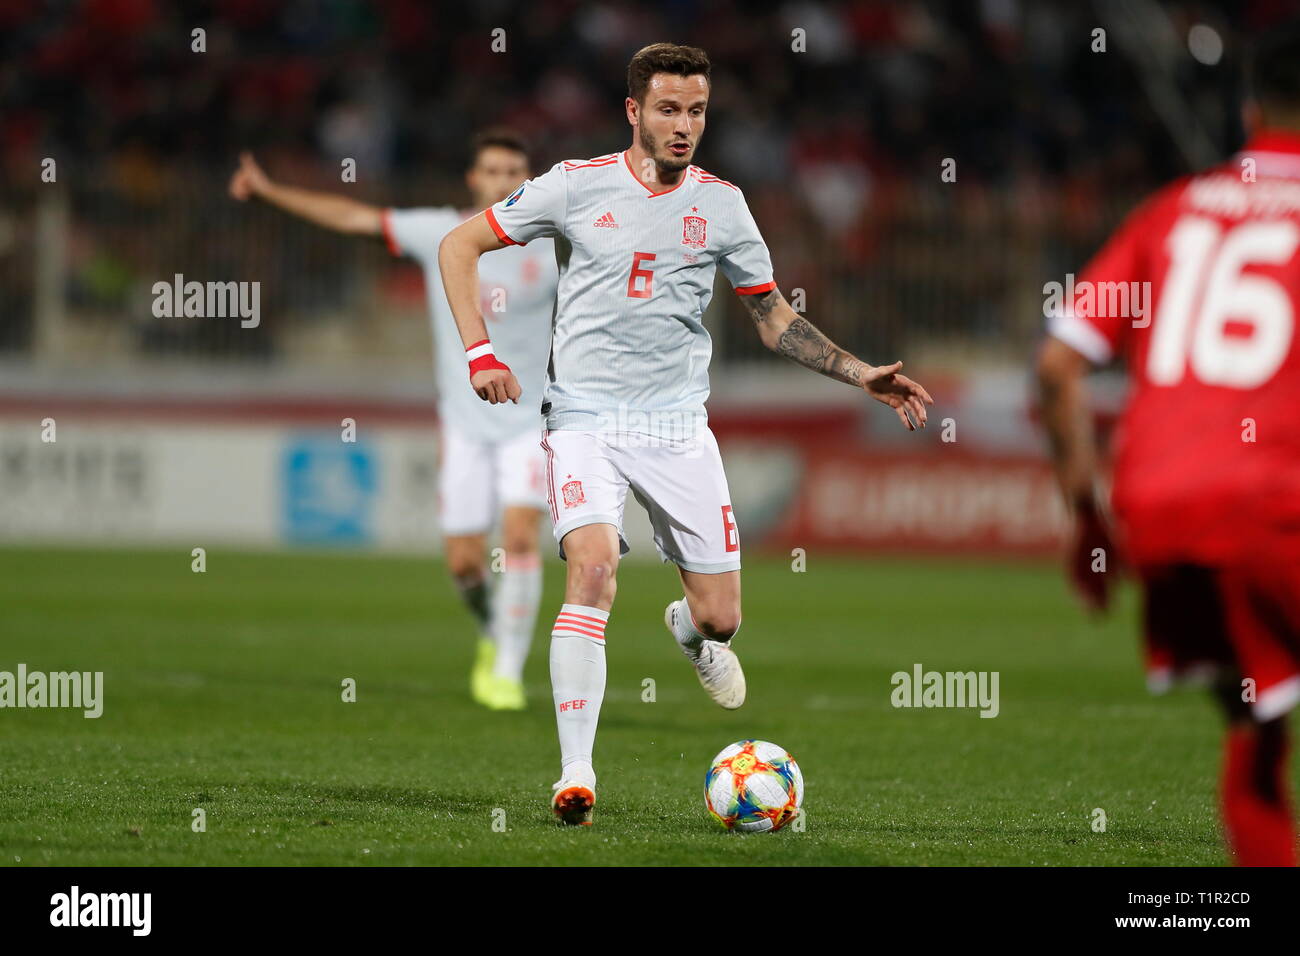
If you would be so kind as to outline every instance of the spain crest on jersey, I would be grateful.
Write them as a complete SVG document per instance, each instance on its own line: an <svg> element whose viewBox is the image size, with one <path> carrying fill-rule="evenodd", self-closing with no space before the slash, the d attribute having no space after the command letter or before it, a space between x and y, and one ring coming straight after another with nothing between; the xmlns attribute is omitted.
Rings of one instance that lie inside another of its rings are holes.
<svg viewBox="0 0 1300 956"><path fill-rule="evenodd" d="M582 487L580 480L575 479L567 482L562 486L562 493L565 509L575 507L586 502Z"/></svg>
<svg viewBox="0 0 1300 956"><path fill-rule="evenodd" d="M696 248L703 248L706 243L706 234L707 220L697 216L684 216L683 221L683 244Z"/></svg>

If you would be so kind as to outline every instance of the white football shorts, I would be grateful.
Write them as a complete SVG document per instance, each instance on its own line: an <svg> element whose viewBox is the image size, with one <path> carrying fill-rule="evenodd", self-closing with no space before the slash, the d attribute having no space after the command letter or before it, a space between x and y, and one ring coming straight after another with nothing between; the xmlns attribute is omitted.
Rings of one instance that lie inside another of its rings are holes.
<svg viewBox="0 0 1300 956"><path fill-rule="evenodd" d="M491 532L502 507L520 506L546 510L548 506L544 476L545 456L539 443L543 423L539 415L537 430L529 429L502 441L492 442L478 440L457 428L454 422L443 420L440 432L440 461L438 481L438 509L443 536L465 535Z"/></svg>
<svg viewBox="0 0 1300 956"><path fill-rule="evenodd" d="M641 435L561 429L545 431L541 443L546 452L546 478L553 529L560 557L564 558L563 538L569 531L587 524L608 523L617 528L621 555L629 551L623 528L624 506L628 489L648 513L660 559L696 573L720 573L741 569L739 535L717 442L711 430L705 427L694 438L678 440L656 439Z"/></svg>

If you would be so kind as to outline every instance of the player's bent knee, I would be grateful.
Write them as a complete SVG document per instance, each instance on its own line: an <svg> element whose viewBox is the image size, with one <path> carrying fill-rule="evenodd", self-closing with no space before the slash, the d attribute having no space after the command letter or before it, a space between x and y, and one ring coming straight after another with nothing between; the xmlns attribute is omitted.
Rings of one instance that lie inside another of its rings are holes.
<svg viewBox="0 0 1300 956"><path fill-rule="evenodd" d="M741 617L738 609L724 609L717 610L706 609L703 614L693 613L696 626L701 633L711 640L724 641L729 640L739 629Z"/></svg>

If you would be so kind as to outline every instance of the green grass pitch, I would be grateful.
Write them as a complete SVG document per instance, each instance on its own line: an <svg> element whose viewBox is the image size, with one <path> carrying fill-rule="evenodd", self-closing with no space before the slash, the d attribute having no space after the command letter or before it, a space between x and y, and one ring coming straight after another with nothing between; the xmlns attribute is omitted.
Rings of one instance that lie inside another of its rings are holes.
<svg viewBox="0 0 1300 956"><path fill-rule="evenodd" d="M671 566L625 563L608 632L609 681L595 754L599 780L595 827L557 829L546 806L559 763L547 674L547 629L561 598L562 565L548 560L542 613L527 673L531 709L523 714L487 713L467 699L472 632L439 563L353 555L208 553L206 573L192 573L189 552L38 550L0 549L0 669L104 671L105 711L97 721L68 710L0 709L0 861L8 865L693 864L849 864L1212 865L1225 863L1214 812L1220 726L1208 698L1192 691L1151 699L1142 687L1132 590L1105 622L1086 620L1070 603L1055 564L837 559L811 554L803 574L781 559L746 558L743 624L736 643L748 673L749 701L739 712L722 712L709 702L662 625L662 608L681 591ZM807 779L805 831L743 836L722 831L703 809L702 782L709 760L724 745L747 736L774 740L796 755ZM975 710L894 709L889 676L917 663L929 670L999 671L1001 715L983 720ZM357 702L341 701L343 678L357 681ZM191 830L193 809L206 813L206 833ZM1094 808L1106 812L1105 832L1092 830ZM642 700L644 679L655 681L655 701Z"/></svg>

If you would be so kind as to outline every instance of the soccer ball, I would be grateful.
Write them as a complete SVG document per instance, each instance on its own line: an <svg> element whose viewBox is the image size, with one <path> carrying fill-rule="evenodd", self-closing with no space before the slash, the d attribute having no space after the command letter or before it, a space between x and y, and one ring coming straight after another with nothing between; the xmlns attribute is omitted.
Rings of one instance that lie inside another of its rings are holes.
<svg viewBox="0 0 1300 956"><path fill-rule="evenodd" d="M726 829L747 832L763 832L779 830L799 814L804 790L802 773L794 758L780 746L762 740L744 740L725 747L714 759L705 779L704 795L706 808Z"/></svg>

